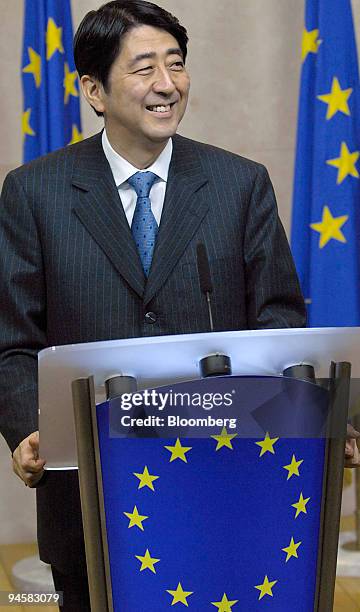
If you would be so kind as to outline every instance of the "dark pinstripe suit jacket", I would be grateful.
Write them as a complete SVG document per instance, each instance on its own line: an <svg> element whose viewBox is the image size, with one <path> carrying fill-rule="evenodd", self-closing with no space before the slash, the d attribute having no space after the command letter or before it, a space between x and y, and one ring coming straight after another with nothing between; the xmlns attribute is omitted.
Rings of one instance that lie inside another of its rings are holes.
<svg viewBox="0 0 360 612"><path fill-rule="evenodd" d="M146 283L135 245L98 135L10 172L4 184L0 212L1 293L0 330L0 428L12 451L31 431L37 430L37 351L46 346L108 339L208 331L207 304L200 292L196 264L196 246L199 241L206 243L214 285L213 305L215 330L229 330L304 326L305 320L304 307L287 241L278 217L271 183L263 166L225 151L180 137L175 137L164 208L150 275ZM51 473L45 485L38 489L38 533L41 557L63 571L79 568L83 553L79 499L76 474ZM149 310L158 315L155 324L149 324L143 316Z"/></svg>

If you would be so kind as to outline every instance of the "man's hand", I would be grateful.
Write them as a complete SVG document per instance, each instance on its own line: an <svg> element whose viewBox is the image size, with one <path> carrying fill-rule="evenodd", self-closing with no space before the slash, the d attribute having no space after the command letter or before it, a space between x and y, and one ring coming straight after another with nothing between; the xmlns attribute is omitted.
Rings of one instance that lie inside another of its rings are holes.
<svg viewBox="0 0 360 612"><path fill-rule="evenodd" d="M39 457L39 432L37 431L31 434L20 443L13 453L13 470L23 481L28 487L34 487L39 482L43 475L44 471L45 460Z"/></svg>
<svg viewBox="0 0 360 612"><path fill-rule="evenodd" d="M360 438L360 433L354 429L353 425L347 424L347 438L345 448L345 467L350 468L356 467L360 467L360 453L357 444L356 440Z"/></svg>

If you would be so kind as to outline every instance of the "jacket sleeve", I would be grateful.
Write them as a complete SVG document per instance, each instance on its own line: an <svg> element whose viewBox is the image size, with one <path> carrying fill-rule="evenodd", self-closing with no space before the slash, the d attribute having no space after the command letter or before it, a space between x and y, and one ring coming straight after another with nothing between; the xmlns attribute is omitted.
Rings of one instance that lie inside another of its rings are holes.
<svg viewBox="0 0 360 612"><path fill-rule="evenodd" d="M0 278L1 297L0 320L0 430L12 451L17 447L20 441L38 428L37 355L38 351L46 346L45 286L40 239L26 192L16 173L10 173L5 180L0 201L0 251L1 255Z"/></svg>
<svg viewBox="0 0 360 612"><path fill-rule="evenodd" d="M246 270L246 292L248 324L248 328L253 329L300 327L306 326L306 311L295 267L285 233L278 214L274 191L266 169L259 164L257 176L254 183L248 210L244 247L244 254Z"/></svg>

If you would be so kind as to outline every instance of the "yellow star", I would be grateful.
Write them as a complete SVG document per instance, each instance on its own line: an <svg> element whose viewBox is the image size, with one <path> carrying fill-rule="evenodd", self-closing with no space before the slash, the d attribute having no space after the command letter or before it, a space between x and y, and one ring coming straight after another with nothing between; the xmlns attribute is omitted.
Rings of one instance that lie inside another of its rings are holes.
<svg viewBox="0 0 360 612"><path fill-rule="evenodd" d="M182 587L180 582L179 582L176 590L167 590L168 593L173 596L173 600L171 604L172 606L178 603L183 603L187 608L188 606L187 598L194 592L188 592L184 591Z"/></svg>
<svg viewBox="0 0 360 612"><path fill-rule="evenodd" d="M261 447L260 457L264 455L267 452L271 452L269 453L275 454L275 451L273 447L274 445L279 439L278 437L274 438L270 438L269 433L270 432L267 432L263 441L256 442L255 444L256 444Z"/></svg>
<svg viewBox="0 0 360 612"><path fill-rule="evenodd" d="M193 448L191 447L182 447L179 437L176 441L175 446L165 446L165 448L171 452L171 456L170 461L171 462L177 459L181 459L183 461L187 463L186 453Z"/></svg>
<svg viewBox="0 0 360 612"><path fill-rule="evenodd" d="M128 528L133 528L131 527L135 526L139 527L143 532L144 530L144 526L143 528L142 522L148 518L150 518L148 516L144 516L139 514L137 508L137 506L135 505L132 513L124 512L125 517L126 516L130 519L129 523Z"/></svg>
<svg viewBox="0 0 360 612"><path fill-rule="evenodd" d="M317 223L310 224L310 228L320 233L319 248L321 249L332 239L336 240L343 243L347 243L346 239L341 230L341 227L345 224L349 217L348 215L345 215L337 217L333 217L330 210L328 206L324 206L323 213L322 221Z"/></svg>
<svg viewBox="0 0 360 612"><path fill-rule="evenodd" d="M291 463L282 467L287 470L288 470L288 474L287 479L288 480L294 475L299 476L299 467L303 462L303 460L296 461L296 458L294 454L292 457Z"/></svg>
<svg viewBox="0 0 360 612"><path fill-rule="evenodd" d="M259 590L260 590L259 600L260 600L266 595L268 595L273 596L272 589L274 585L278 582L277 580L270 582L266 574L263 584L254 587Z"/></svg>
<svg viewBox="0 0 360 612"><path fill-rule="evenodd" d="M28 64L23 68L23 72L33 74L35 82L36 87L39 88L41 84L41 56L35 51L30 47L28 47L29 64Z"/></svg>
<svg viewBox="0 0 360 612"><path fill-rule="evenodd" d="M287 553L286 562L292 557L298 558L297 550L300 545L301 545L301 541L295 544L294 539L292 536L289 546L282 549L282 551L286 552Z"/></svg>
<svg viewBox="0 0 360 612"><path fill-rule="evenodd" d="M307 514L306 506L307 504L310 499L310 497L305 499L303 496L302 491L300 494L299 501L291 505L296 509L295 519L300 515L298 514L303 513Z"/></svg>
<svg viewBox="0 0 360 612"><path fill-rule="evenodd" d="M337 184L341 184L345 179L349 175L359 179L359 174L355 166L360 154L359 151L350 152L345 142L342 142L341 145L340 157L335 159L327 160L327 164L335 167L339 170L337 178Z"/></svg>
<svg viewBox="0 0 360 612"><path fill-rule="evenodd" d="M238 600L228 600L226 593L224 593L224 594L221 601L219 602L211 602L213 606L217 607L219 611L220 612L232 612L232 606L234 606L237 602L238 604Z"/></svg>
<svg viewBox="0 0 360 612"><path fill-rule="evenodd" d="M62 43L62 27L57 27L55 21L51 18L49 18L48 21L46 35L46 42L47 48L46 59L50 60L54 53L58 50L60 53L64 53L64 49Z"/></svg>
<svg viewBox="0 0 360 612"><path fill-rule="evenodd" d="M236 435L238 434L228 434L227 432L227 428L223 427L220 435L212 435L211 438L215 439L217 442L216 451L223 447L227 447L233 450L233 446L232 445L231 440L238 436Z"/></svg>
<svg viewBox="0 0 360 612"><path fill-rule="evenodd" d="M63 83L65 91L64 92L64 103L67 104L70 96L78 97L79 95L75 85L75 82L77 78L77 71L71 72L67 63L65 61L64 68L64 79Z"/></svg>
<svg viewBox="0 0 360 612"><path fill-rule="evenodd" d="M154 481L160 477L151 475L150 476L147 466L145 466L143 473L132 473L140 480L139 484L138 489L140 489L146 486L152 490L153 491L155 491L154 487L153 482Z"/></svg>
<svg viewBox="0 0 360 612"><path fill-rule="evenodd" d="M303 33L302 42L302 62L305 61L309 53L317 53L320 45L322 41L318 39L319 34L319 30L315 29L310 31L304 29Z"/></svg>
<svg viewBox="0 0 360 612"><path fill-rule="evenodd" d="M71 145L74 144L83 140L83 136L81 132L80 132L75 124L73 124L72 127L72 138L70 142L67 144Z"/></svg>
<svg viewBox="0 0 360 612"><path fill-rule="evenodd" d="M137 559L141 561L141 565L140 570L141 571L148 569L154 573L156 575L156 571L154 565L160 561L160 559L156 559L151 557L149 550L147 549L144 556L136 555L135 556Z"/></svg>
<svg viewBox="0 0 360 612"><path fill-rule="evenodd" d="M352 88L342 90L338 81L337 77L334 77L332 83L332 88L330 93L322 95L317 96L319 100L323 101L324 103L328 104L326 119L328 120L332 118L338 111L343 113L346 115L350 115L349 107L347 102L353 90Z"/></svg>
<svg viewBox="0 0 360 612"><path fill-rule="evenodd" d="M29 107L22 115L22 134L24 135L28 135L35 136L36 134L30 125L30 118L32 110Z"/></svg>

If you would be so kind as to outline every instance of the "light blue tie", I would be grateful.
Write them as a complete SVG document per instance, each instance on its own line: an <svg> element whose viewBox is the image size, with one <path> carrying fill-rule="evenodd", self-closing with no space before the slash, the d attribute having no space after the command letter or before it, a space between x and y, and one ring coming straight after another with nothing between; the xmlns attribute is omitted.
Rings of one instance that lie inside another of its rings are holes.
<svg viewBox="0 0 360 612"><path fill-rule="evenodd" d="M151 209L151 204L149 195L152 186L158 177L153 173L148 171L146 172L138 172L129 178L128 182L134 189L137 195L137 201L131 227L132 233L135 240L146 278L148 277L152 260L158 228L157 222Z"/></svg>

